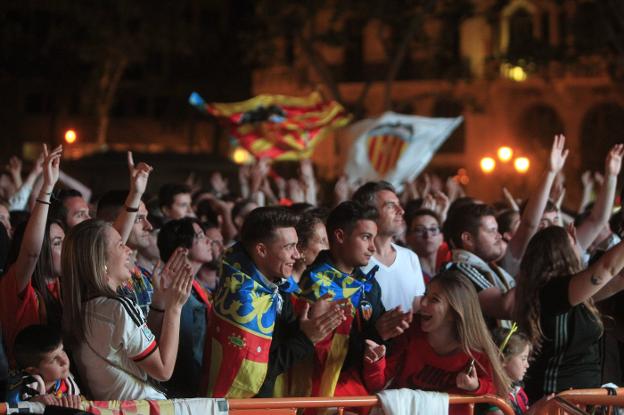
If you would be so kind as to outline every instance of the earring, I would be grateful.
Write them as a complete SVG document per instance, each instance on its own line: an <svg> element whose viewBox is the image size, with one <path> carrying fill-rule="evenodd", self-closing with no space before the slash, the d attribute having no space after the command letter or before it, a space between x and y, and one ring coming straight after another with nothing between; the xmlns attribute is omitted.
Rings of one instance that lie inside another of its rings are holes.
<svg viewBox="0 0 624 415"><path fill-rule="evenodd" d="M108 273L108 269L106 263L104 266L104 273L107 274Z"/></svg>

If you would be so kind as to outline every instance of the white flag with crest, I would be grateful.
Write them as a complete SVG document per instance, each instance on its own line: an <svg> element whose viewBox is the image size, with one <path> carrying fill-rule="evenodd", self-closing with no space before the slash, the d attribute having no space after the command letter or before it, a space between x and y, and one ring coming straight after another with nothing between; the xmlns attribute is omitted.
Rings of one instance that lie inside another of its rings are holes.
<svg viewBox="0 0 624 415"><path fill-rule="evenodd" d="M351 148L351 152L345 171L351 181L369 181L386 180L399 189L406 180L413 180L427 165L437 150L460 124L464 117L448 118L436 118L399 114L391 112L387 112L376 119L366 119L353 124L349 128L357 137Z"/></svg>

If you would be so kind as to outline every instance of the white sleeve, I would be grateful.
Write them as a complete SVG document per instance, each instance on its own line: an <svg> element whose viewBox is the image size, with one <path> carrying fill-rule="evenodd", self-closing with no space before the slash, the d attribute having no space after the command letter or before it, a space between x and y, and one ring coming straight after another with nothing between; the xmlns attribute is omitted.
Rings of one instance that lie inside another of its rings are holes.
<svg viewBox="0 0 624 415"><path fill-rule="evenodd" d="M29 198L32 191L32 187L24 184L9 198L9 211L19 211L26 210L28 203Z"/></svg>

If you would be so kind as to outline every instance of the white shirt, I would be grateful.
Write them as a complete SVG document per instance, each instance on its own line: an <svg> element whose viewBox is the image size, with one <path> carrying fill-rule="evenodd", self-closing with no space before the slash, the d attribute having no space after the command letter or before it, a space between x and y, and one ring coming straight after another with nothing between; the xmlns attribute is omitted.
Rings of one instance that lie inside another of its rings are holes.
<svg viewBox="0 0 624 415"><path fill-rule="evenodd" d="M392 243L392 246L396 252L396 257L393 263L389 267L383 264L373 256L370 260L367 266L361 268L364 273L369 272L375 265L379 265L379 269L375 275L375 277L381 288L381 300L386 310L390 310L400 305L404 312L412 308L414 297L423 295L425 291L425 286L418 256L411 250Z"/></svg>
<svg viewBox="0 0 624 415"><path fill-rule="evenodd" d="M165 395L147 383L147 374L135 363L149 356L158 347L155 337L146 324L140 308L129 298L120 297L114 298L98 297L88 301L85 305L86 328L86 337L88 344L83 343L78 346L76 357L76 363L95 400L138 400L142 399L157 400L166 399Z"/></svg>

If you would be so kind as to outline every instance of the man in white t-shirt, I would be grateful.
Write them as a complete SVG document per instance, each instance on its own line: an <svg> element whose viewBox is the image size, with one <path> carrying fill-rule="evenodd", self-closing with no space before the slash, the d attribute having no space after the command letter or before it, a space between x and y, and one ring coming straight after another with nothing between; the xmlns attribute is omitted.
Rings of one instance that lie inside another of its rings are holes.
<svg viewBox="0 0 624 415"><path fill-rule="evenodd" d="M381 297L384 307L389 310L399 307L404 311L411 310L415 312L419 307L421 298L425 291L425 286L418 256L413 251L399 246L393 243L393 238L401 234L405 229L404 211L400 204L394 188L391 184L384 181L378 182L369 182L360 187L353 195L353 200L362 204L375 207L379 213L379 217L377 221L378 233L374 241L376 250L368 265L361 269L366 273L377 264L379 268L375 276L381 288Z"/></svg>

